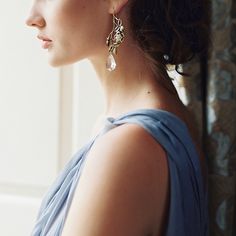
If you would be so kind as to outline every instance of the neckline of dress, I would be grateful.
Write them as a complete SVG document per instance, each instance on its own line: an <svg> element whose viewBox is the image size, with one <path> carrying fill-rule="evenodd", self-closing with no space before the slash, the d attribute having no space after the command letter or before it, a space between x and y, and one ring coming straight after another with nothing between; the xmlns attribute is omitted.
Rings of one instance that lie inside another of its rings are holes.
<svg viewBox="0 0 236 236"><path fill-rule="evenodd" d="M133 114L144 113L147 111L148 112L154 112L158 114L166 114L175 119L183 126L188 129L188 128L185 122L179 117L175 114L169 111L163 109L155 108L142 108L138 109L135 109L122 114L116 117L113 117L109 116L105 117L105 121L106 120L112 123L115 121L121 120L121 119Z"/></svg>

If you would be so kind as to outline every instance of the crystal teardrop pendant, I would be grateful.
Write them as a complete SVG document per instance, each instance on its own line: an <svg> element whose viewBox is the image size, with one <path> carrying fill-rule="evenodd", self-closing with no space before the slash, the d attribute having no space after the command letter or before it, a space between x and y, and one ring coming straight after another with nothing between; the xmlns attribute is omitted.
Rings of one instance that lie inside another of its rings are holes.
<svg viewBox="0 0 236 236"><path fill-rule="evenodd" d="M112 71L115 70L116 66L116 63L113 55L110 53L107 59L106 66L106 67L108 71Z"/></svg>

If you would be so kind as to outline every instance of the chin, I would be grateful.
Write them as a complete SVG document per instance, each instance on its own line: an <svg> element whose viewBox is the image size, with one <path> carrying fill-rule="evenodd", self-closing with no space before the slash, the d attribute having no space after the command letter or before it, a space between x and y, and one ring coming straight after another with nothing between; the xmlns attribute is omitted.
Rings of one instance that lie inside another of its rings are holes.
<svg viewBox="0 0 236 236"><path fill-rule="evenodd" d="M71 58L64 56L60 57L56 57L52 55L51 54L51 58L49 55L49 65L56 68L57 67L59 67L73 64L78 62L82 60L81 58L75 58L69 57Z"/></svg>
<svg viewBox="0 0 236 236"><path fill-rule="evenodd" d="M50 61L49 60L49 65L52 67L56 68L64 66L71 64L72 63L66 63L56 62L52 61L54 62Z"/></svg>
<svg viewBox="0 0 236 236"><path fill-rule="evenodd" d="M66 58L60 58L62 59L56 58L49 58L49 62L48 60L49 65L56 68L59 67L69 65L74 63L74 62L73 60L69 60Z"/></svg>

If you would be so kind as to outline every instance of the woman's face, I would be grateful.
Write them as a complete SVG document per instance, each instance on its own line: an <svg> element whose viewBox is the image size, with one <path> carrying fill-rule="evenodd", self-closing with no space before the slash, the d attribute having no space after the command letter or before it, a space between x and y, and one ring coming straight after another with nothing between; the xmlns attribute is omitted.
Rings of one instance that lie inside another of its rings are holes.
<svg viewBox="0 0 236 236"><path fill-rule="evenodd" d="M38 34L46 37L52 40L48 48L49 58L50 64L53 66L59 66L73 63L80 60L98 55L104 50L107 50L105 42L108 35L112 28L112 21L111 14L109 14L109 10L108 1L104 0L34 0L30 13L26 21L26 25L35 27L39 30Z"/></svg>

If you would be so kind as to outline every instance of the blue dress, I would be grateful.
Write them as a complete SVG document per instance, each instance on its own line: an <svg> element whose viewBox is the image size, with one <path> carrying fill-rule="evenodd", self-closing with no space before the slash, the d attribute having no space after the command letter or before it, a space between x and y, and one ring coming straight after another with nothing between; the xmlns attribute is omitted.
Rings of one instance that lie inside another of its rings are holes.
<svg viewBox="0 0 236 236"><path fill-rule="evenodd" d="M208 218L208 191L204 192L203 178L201 174L201 168L198 156L187 127L183 121L174 114L165 110L157 109L138 109L122 115L115 119L110 117L105 120L104 126L98 134L94 137L76 153L63 169L45 194L42 201L31 236L60 236L62 231L75 188L79 179L83 168L83 164L87 154L97 138L113 128L126 123L131 123L140 125L148 132L163 146L167 153L170 176L170 204L165 236L208 236L208 229L209 225Z"/></svg>

